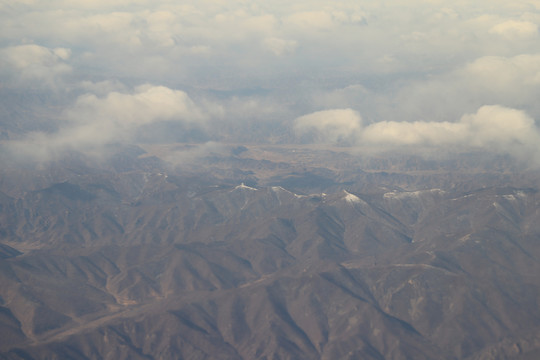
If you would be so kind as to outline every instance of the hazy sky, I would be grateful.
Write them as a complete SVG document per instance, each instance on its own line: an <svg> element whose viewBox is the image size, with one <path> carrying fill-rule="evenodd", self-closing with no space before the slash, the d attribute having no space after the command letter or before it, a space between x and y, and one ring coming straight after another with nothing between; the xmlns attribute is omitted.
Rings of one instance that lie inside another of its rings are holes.
<svg viewBox="0 0 540 360"><path fill-rule="evenodd" d="M0 125L10 130L4 144L33 153L38 146L42 155L74 148L84 150L116 142L197 140L263 142L315 142L342 143L360 147L442 147L481 148L520 155L539 153L540 135L540 1L512 1L486 0L464 1L284 1L196 1L96 0L90 1L0 0L0 78L2 95L13 94L1 113ZM54 126L31 127L24 118L51 120ZM8 126L12 115L25 126ZM19 110L29 107L31 115Z"/></svg>

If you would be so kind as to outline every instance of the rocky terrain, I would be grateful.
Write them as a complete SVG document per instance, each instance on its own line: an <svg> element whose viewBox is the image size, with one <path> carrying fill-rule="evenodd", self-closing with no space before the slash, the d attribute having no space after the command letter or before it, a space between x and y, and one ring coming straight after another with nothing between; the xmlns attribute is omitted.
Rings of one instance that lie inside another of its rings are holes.
<svg viewBox="0 0 540 360"><path fill-rule="evenodd" d="M507 158L478 154L432 159L409 155L358 155L344 147L227 145L202 153L196 145L176 144L121 148L101 161L76 154L55 163L22 165L4 159L0 179L0 359L536 359L540 354L540 174Z"/></svg>

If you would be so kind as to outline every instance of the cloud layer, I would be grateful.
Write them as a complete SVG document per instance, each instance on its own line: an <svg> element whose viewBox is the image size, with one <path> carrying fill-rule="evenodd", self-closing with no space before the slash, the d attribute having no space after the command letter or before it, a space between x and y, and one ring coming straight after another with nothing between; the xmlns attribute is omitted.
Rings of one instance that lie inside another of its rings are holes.
<svg viewBox="0 0 540 360"><path fill-rule="evenodd" d="M315 131L316 141L332 143L339 143L346 139L357 146L366 147L374 146L387 148L426 147L473 149L486 149L493 152L510 153L521 157L526 156L540 157L540 129L532 118L522 111L495 105L481 107L477 112L465 115L455 122L431 122L421 121L407 122L385 121L373 123L362 128L360 115L349 109L341 109L321 111L297 118L295 122L295 127L300 137Z"/></svg>
<svg viewBox="0 0 540 360"><path fill-rule="evenodd" d="M101 147L112 144L134 142L138 130L145 126L161 122L174 123L197 127L204 126L205 116L185 92L161 86L142 85L137 87L131 93L109 92L105 97L98 97L93 94L86 94L79 96L73 106L63 112L63 123L59 131L51 133L34 132L27 134L24 138L10 143L10 148L16 153L46 159L53 157L66 150L99 151Z"/></svg>
<svg viewBox="0 0 540 360"><path fill-rule="evenodd" d="M41 46L33 44L22 45L7 47L0 50L0 64L3 68L2 75L21 86L28 87L35 87L56 88L61 81L62 76L72 72L72 67L67 62L71 54L70 50L66 48L57 48L51 49Z"/></svg>
<svg viewBox="0 0 540 360"><path fill-rule="evenodd" d="M494 148L492 138L501 144L528 143L532 140L516 136L513 122L526 117L530 128L537 131L532 119L540 120L540 32L540 5L526 0L509 2L481 0L474 2L408 1L391 0L384 2L339 0L331 3L319 0L248 2L240 0L226 1L121 0L82 2L55 0L44 2L27 0L1 2L0 7L0 90L18 101L13 107L25 107L30 89L37 99L52 98L51 104L37 104L49 112L55 105L62 120L55 131L39 132L27 125L8 126L10 140L28 142L43 141L58 149L69 145L84 148L94 144L141 141L140 132L153 133L152 141L159 141L159 135L183 132L188 135L165 136L160 140L189 139L194 128L207 139L262 142L317 141L386 146L425 144L436 146L466 143L476 147ZM489 110L484 127L470 120L482 117ZM515 120L498 123L496 113ZM0 118L0 126L12 120ZM488 130L490 120L495 130Z"/></svg>

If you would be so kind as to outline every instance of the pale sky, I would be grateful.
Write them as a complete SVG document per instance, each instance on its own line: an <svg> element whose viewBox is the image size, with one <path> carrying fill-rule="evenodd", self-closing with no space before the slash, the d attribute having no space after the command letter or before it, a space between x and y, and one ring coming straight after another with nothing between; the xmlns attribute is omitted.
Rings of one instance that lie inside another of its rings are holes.
<svg viewBox="0 0 540 360"><path fill-rule="evenodd" d="M416 0L360 1L146 1L111 0L87 1L4 1L0 1L0 81L2 94L10 94L10 101L4 101L0 127L10 123L13 109L31 107L32 118L54 123L32 127L30 120L10 131L3 145L33 152L37 145L44 153L60 153L67 149L86 150L112 143L188 141L303 142L344 143L356 147L460 147L521 155L540 154L540 1L420 1ZM17 112L17 121L27 115Z"/></svg>

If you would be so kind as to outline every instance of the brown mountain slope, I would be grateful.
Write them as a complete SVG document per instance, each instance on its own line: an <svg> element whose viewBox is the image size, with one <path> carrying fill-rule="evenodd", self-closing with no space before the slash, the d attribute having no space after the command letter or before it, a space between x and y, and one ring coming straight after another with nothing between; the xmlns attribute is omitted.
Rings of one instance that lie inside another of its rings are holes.
<svg viewBox="0 0 540 360"><path fill-rule="evenodd" d="M282 152L274 151L264 160L257 147L241 153L174 168L137 152L122 165L78 166L76 173L67 161L62 171L46 174L36 168L34 184L15 188L8 172L3 173L0 220L0 334L0 359L163 359L167 358L206 359L432 359L528 358L540 349L540 242L538 181L535 172L513 174L465 167L454 175L446 170L383 172L371 169L355 170L348 156L325 151L315 167L309 167L309 152L304 151L285 166L280 164ZM235 162L237 171L222 171Z"/></svg>

